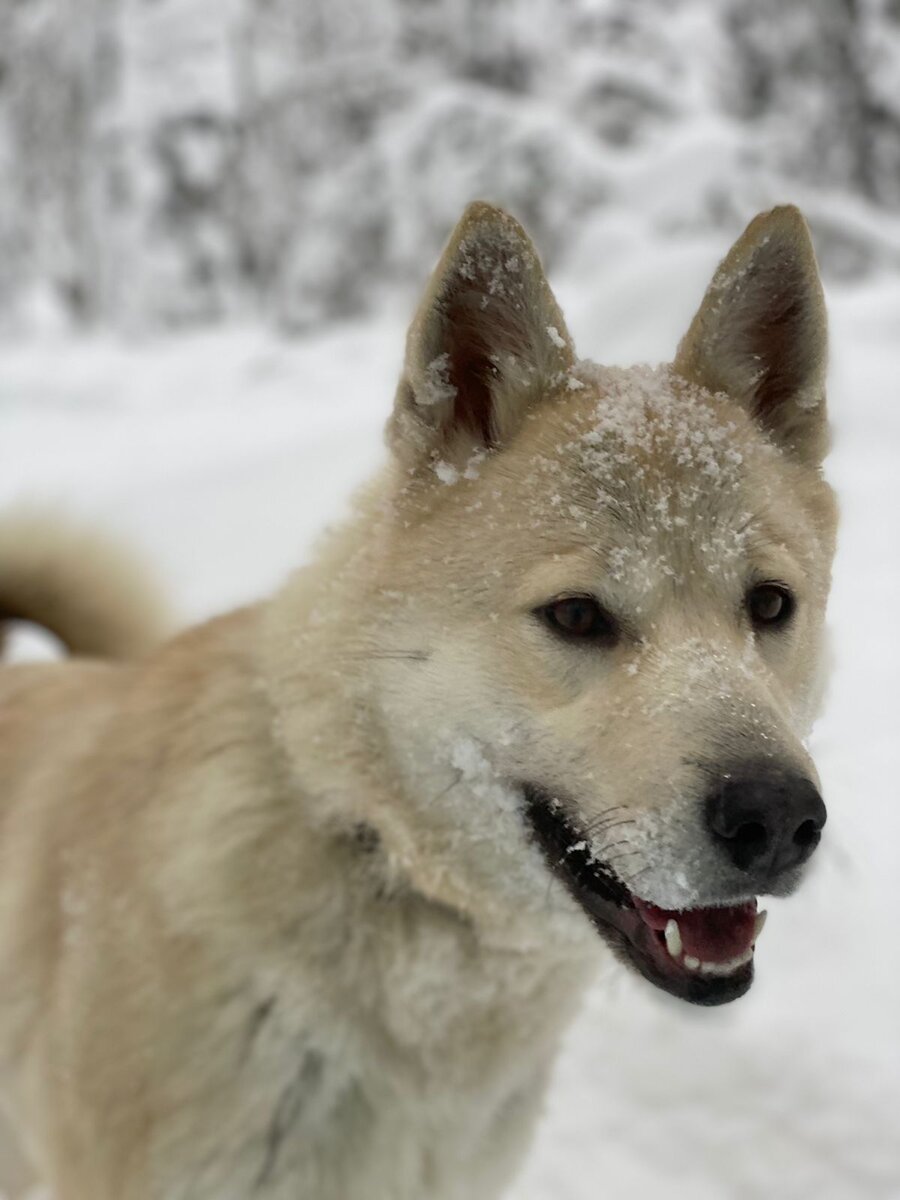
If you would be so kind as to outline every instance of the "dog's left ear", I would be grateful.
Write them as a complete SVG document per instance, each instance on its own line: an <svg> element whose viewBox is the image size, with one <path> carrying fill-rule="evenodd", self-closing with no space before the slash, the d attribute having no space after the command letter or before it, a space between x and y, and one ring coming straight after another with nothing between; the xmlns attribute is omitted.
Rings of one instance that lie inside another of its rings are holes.
<svg viewBox="0 0 900 1200"><path fill-rule="evenodd" d="M475 449L498 449L510 441L530 408L550 389L559 384L574 361L573 345L532 243L519 223L504 211L477 201L466 208L430 281L408 334L406 359L387 436L397 455L410 465L424 457L455 457Z"/></svg>
<svg viewBox="0 0 900 1200"><path fill-rule="evenodd" d="M675 358L677 372L715 392L724 392L743 404L782 449L803 462L819 465L827 449L828 436L825 407L825 378L827 338L824 298L808 228L800 211L788 205L757 216L721 263Z"/></svg>

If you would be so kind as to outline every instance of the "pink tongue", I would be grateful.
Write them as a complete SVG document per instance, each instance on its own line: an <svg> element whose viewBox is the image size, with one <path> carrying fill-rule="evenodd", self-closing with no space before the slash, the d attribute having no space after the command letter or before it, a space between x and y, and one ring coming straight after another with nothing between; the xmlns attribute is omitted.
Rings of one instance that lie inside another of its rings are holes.
<svg viewBox="0 0 900 1200"><path fill-rule="evenodd" d="M635 907L646 924L654 930L664 931L669 919L677 920L684 954L708 962L724 962L743 955L751 948L754 938L757 904L755 900L737 906L713 908L698 908L679 912L663 910L634 896Z"/></svg>

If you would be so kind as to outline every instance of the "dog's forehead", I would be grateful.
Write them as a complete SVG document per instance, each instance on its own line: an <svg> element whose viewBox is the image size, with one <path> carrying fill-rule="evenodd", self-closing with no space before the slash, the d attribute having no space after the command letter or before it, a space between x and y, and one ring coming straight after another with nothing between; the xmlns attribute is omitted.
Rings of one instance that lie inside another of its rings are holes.
<svg viewBox="0 0 900 1200"><path fill-rule="evenodd" d="M538 415L527 448L529 459L527 504L535 527L545 525L601 552L609 571L624 580L636 572L643 587L655 576L683 575L690 567L705 562L710 570L738 569L753 539L768 541L766 515L777 490L777 453L734 402L694 386L667 367L608 368L580 362L569 378L559 403L548 403Z"/></svg>
<svg viewBox="0 0 900 1200"><path fill-rule="evenodd" d="M626 524L642 528L670 518L694 518L709 510L712 497L717 520L740 502L759 459L773 457L762 436L755 436L750 422L731 400L711 394L681 378L670 367L605 368L581 362L567 380L566 392L557 403L547 403L536 416L537 427L528 447L535 482L541 480L540 493L556 488L559 501L603 509Z"/></svg>
<svg viewBox="0 0 900 1200"><path fill-rule="evenodd" d="M668 366L617 369L581 362L568 378L567 389L574 399L556 409L561 437L556 449L569 468L588 475L599 482L667 496L675 482L682 499L700 495L713 482L718 489L735 490L742 482L748 423L726 397L714 395L680 377Z"/></svg>

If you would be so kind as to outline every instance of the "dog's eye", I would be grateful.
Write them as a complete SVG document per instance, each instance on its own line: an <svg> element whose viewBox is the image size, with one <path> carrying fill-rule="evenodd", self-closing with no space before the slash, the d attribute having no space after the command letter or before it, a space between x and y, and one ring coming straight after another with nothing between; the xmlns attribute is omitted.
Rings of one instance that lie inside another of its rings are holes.
<svg viewBox="0 0 900 1200"><path fill-rule="evenodd" d="M618 641L619 631L614 618L591 596L573 596L555 600L539 609L538 613L549 627L558 634L568 639L590 641L609 646Z"/></svg>
<svg viewBox="0 0 900 1200"><path fill-rule="evenodd" d="M790 620L795 607L794 599L789 589L780 584L767 583L754 586L748 593L746 599L747 609L753 624L756 628L782 626Z"/></svg>

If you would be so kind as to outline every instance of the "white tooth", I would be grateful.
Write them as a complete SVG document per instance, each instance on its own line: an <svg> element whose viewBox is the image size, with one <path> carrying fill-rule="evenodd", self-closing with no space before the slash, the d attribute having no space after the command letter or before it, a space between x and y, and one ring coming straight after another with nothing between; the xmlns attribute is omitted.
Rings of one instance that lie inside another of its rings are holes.
<svg viewBox="0 0 900 1200"><path fill-rule="evenodd" d="M685 956L683 961L685 967L691 970L697 970L700 965L700 960L692 956Z"/></svg>
<svg viewBox="0 0 900 1200"><path fill-rule="evenodd" d="M752 959L752 951L748 951L725 962L700 962L699 967L700 972L705 975L726 976L734 972Z"/></svg>
<svg viewBox="0 0 900 1200"><path fill-rule="evenodd" d="M673 959L679 959L682 953L683 946L679 928L676 919L669 919L665 928L665 939L667 948L670 955Z"/></svg>
<svg viewBox="0 0 900 1200"><path fill-rule="evenodd" d="M757 915L755 919L754 938L754 942L758 939L765 925L767 917L767 910L762 910Z"/></svg>

